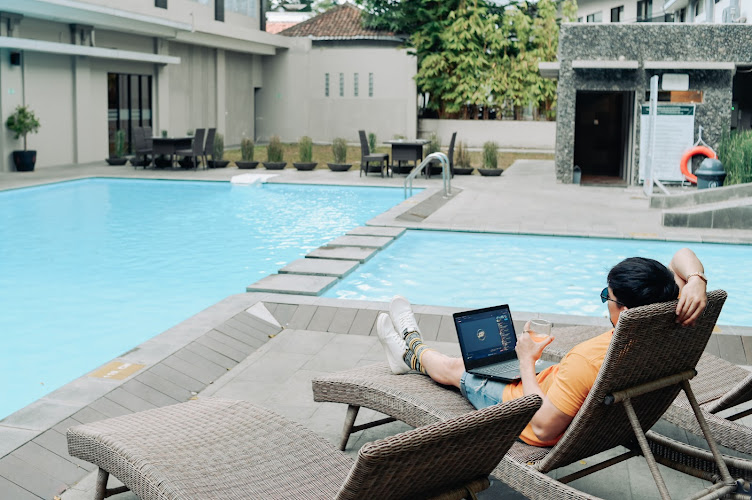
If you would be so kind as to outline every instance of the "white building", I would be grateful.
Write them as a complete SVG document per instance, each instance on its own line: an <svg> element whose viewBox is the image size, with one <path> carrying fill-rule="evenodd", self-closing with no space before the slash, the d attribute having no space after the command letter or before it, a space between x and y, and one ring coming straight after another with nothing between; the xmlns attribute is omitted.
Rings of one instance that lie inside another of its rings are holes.
<svg viewBox="0 0 752 500"><path fill-rule="evenodd" d="M589 0L578 0L578 21L591 23L628 22L667 22L690 23L752 23L752 0L655 0Z"/></svg>

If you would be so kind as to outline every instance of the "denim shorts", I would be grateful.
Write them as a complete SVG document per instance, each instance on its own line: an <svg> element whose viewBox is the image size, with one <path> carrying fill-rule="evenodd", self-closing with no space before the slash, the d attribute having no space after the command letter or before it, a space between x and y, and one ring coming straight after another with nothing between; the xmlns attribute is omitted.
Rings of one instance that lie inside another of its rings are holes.
<svg viewBox="0 0 752 500"><path fill-rule="evenodd" d="M503 382L498 381L463 372L460 384L460 389L463 396L477 409L488 407L502 402L503 391L507 384Z"/></svg>

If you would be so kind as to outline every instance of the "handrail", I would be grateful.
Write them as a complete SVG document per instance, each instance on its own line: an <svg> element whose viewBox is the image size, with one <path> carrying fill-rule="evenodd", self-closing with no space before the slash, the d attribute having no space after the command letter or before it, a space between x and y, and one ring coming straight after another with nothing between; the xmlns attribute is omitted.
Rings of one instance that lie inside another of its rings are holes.
<svg viewBox="0 0 752 500"><path fill-rule="evenodd" d="M409 173L404 182L404 192L405 200L407 197L408 183L409 181L410 196L412 196L412 180L428 165L435 159L439 160L442 166L442 177L445 197L451 195L451 172L448 158L446 154L439 152L434 152L436 153L429 154L422 162Z"/></svg>

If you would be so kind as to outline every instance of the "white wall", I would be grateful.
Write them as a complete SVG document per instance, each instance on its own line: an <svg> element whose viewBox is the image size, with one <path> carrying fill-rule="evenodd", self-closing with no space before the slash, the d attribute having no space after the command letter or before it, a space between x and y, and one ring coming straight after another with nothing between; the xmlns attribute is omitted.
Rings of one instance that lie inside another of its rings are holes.
<svg viewBox="0 0 752 500"><path fill-rule="evenodd" d="M496 120L473 120L421 119L419 123L420 137L428 139L432 133L436 133L442 145L448 147L453 132L457 132L456 141L461 141L467 146L473 148L481 148L484 142L495 141L502 149L530 149L555 151L556 121L518 121Z"/></svg>

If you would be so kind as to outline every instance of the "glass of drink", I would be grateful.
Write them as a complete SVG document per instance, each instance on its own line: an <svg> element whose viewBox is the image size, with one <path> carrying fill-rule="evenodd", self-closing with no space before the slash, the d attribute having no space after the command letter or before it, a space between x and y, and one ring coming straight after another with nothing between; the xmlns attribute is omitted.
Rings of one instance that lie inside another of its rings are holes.
<svg viewBox="0 0 752 500"><path fill-rule="evenodd" d="M536 335L533 336L534 340L540 340L536 338L536 336L543 337L550 336L552 327L552 323L547 320L538 318L530 320L529 325L529 330Z"/></svg>

